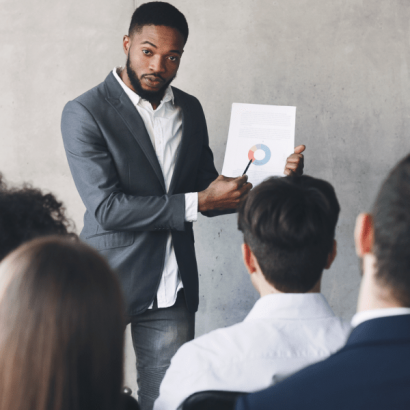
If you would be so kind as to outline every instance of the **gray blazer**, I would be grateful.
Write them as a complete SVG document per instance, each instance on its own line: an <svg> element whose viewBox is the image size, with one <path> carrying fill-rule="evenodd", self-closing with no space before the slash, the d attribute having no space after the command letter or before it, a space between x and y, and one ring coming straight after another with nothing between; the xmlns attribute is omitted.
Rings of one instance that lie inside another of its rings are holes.
<svg viewBox="0 0 410 410"><path fill-rule="evenodd" d="M171 232L178 266L185 290L187 308L193 312L198 308L198 276L192 224L185 222L185 193L203 191L218 176L209 144L206 123L202 107L196 98L173 87L175 102L183 111L183 133L172 180L167 194L161 168L143 121L135 107L111 72L104 82L74 100L67 103L63 111L61 129L68 162L78 191L85 205L84 226L80 237L103 255L118 274L126 300L128 314L137 314L146 310L155 297L163 271L167 236Z"/></svg>

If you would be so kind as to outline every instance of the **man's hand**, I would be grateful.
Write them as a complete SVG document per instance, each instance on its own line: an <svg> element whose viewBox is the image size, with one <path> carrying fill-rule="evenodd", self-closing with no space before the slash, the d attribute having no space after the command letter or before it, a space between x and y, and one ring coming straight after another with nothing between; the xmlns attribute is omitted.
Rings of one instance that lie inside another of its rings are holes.
<svg viewBox="0 0 410 410"><path fill-rule="evenodd" d="M252 183L247 183L248 175L245 175L241 177L233 178L227 177L220 175L217 179L210 184L208 188L203 191L198 193L198 210L201 212L211 210L217 210L236 209L241 201L247 196L252 187Z"/></svg>
<svg viewBox="0 0 410 410"><path fill-rule="evenodd" d="M306 148L306 146L304 145L299 145L294 149L294 153L289 156L286 163L284 173L289 176L289 175L293 175L300 176L303 174L304 162L304 157L302 153Z"/></svg>

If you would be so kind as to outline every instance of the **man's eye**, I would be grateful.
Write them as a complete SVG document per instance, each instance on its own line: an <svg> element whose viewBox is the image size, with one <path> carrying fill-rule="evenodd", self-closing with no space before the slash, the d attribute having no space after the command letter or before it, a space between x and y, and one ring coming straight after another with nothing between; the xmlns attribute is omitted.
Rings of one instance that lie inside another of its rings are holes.
<svg viewBox="0 0 410 410"><path fill-rule="evenodd" d="M142 51L145 55L149 55L150 53L150 51L148 50L142 50Z"/></svg>
<svg viewBox="0 0 410 410"><path fill-rule="evenodd" d="M174 62L178 61L177 60L177 57L173 56L170 56L169 59Z"/></svg>

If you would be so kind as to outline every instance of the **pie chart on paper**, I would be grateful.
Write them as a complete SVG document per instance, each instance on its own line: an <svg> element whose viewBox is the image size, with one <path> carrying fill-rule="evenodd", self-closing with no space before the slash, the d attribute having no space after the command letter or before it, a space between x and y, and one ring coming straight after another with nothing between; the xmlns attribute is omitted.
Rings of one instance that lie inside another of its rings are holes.
<svg viewBox="0 0 410 410"><path fill-rule="evenodd" d="M268 163L271 157L271 152L268 146L267 146L263 144L255 144L249 151L248 156L249 160L252 160L252 164L255 165L260 166L264 165ZM259 150L263 151L265 155L262 159L256 159L255 156L255 152L257 151Z"/></svg>

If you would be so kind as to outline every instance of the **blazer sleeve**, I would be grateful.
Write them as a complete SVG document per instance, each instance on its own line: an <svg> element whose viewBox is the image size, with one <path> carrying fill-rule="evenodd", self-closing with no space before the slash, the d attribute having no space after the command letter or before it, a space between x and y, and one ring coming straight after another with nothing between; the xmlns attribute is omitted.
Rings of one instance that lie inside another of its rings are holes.
<svg viewBox="0 0 410 410"><path fill-rule="evenodd" d="M171 230L184 231L185 211L185 194L154 196L140 196L130 195L123 192L116 168L98 124L87 108L77 101L68 102L63 110L61 128L65 150L72 175L79 193L87 209L95 218L104 230L129 230L144 231Z"/></svg>
<svg viewBox="0 0 410 410"><path fill-rule="evenodd" d="M205 190L219 175L215 167L214 163L214 159L212 151L209 145L209 139L205 116L201 105L198 100L198 102L200 109L200 114L203 122L204 134L202 152L200 159L199 167L196 185L198 192ZM228 214L236 213L238 211L235 209L230 209L232 210L216 211L216 210L201 212L204 216L211 217L223 215Z"/></svg>

